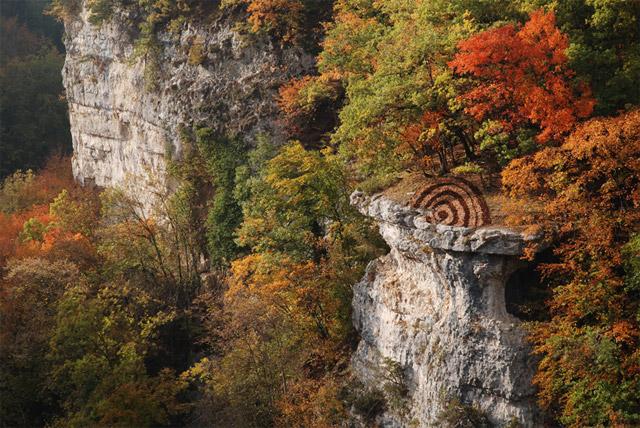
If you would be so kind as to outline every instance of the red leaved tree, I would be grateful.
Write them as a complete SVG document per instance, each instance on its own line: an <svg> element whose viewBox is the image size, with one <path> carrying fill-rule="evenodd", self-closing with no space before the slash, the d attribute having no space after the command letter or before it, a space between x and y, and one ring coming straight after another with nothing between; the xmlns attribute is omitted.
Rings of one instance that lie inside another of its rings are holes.
<svg viewBox="0 0 640 428"><path fill-rule="evenodd" d="M557 28L554 13L540 10L532 13L528 22L520 28L510 24L480 33L460 43L458 55L448 64L456 74L469 77L471 82L460 97L465 106L465 111L479 121L492 120L499 121L507 132L512 132L521 126L534 125L540 128L536 141L543 143L559 139L571 131L578 120L590 116L595 103L587 86L574 83L574 73L569 67L566 52L569 43L568 37Z"/></svg>

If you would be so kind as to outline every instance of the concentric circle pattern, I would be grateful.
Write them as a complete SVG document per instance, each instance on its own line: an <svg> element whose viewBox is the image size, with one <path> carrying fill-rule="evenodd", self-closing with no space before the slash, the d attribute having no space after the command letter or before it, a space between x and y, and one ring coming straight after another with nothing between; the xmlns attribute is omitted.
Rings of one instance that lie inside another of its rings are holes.
<svg viewBox="0 0 640 428"><path fill-rule="evenodd" d="M431 223L474 228L490 224L491 222L489 209L480 191L470 182L461 178L442 178L426 186L415 194L411 201L412 207L424 210L427 221Z"/></svg>

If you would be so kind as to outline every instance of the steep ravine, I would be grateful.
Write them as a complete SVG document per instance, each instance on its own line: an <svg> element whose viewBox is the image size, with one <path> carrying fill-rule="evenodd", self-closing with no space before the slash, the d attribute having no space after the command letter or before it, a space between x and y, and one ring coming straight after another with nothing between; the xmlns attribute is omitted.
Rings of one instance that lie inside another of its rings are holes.
<svg viewBox="0 0 640 428"><path fill-rule="evenodd" d="M400 417L399 412L388 411L379 419L383 426L395 427L410 426L437 426L436 420L445 402L452 397L483 411L497 427L518 421L524 427L539 426L539 416L536 408L531 378L536 367L518 320L505 311L505 283L520 263L518 259L526 244L537 239L506 228L488 227L475 229L429 224L420 213L381 194L371 197L355 192L351 201L364 214L377 222L381 234L391 249L389 254L371 262L364 277L354 288L353 310L356 328L362 338L351 362L357 377L368 387L378 387L385 382L385 359L400 364L408 391L406 406L409 413Z"/></svg>
<svg viewBox="0 0 640 428"><path fill-rule="evenodd" d="M529 427L539 424L531 378L535 366L518 320L505 312L504 285L516 266L528 238L509 229L488 227L475 229L428 225L417 212L381 195L371 198L355 193L352 202L366 215L376 221L391 253L370 263L364 278L354 286L353 315L361 340L352 361L354 372L365 384L373 386L382 383L380 370L386 358L401 365L408 390L406 416L388 411L379 420L384 426L433 426L446 397L456 397L485 411L495 424L505 424L514 419ZM108 187L132 183L144 205L151 202L146 180L153 176L165 187L167 158L182 156L181 129L207 125L222 135L235 134L250 142L264 132L277 144L285 139L277 119L276 94L280 85L312 68L312 57L297 49L282 49L265 38L248 42L233 30L237 17L222 14L208 23L189 24L177 35L161 34L160 71L151 88L145 80L145 60L133 58L135 32L126 16L119 15L99 27L89 23L86 8L77 19L65 23L67 56L63 74L69 108L74 151L73 170L78 182ZM195 42L202 44L202 56L197 63L189 60L189 51Z"/></svg>

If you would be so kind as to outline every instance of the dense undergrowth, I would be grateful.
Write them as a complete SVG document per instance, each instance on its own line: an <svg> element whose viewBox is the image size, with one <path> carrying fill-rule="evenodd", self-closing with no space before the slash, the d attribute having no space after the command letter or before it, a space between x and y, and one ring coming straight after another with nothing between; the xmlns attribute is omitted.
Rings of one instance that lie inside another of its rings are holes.
<svg viewBox="0 0 640 428"><path fill-rule="evenodd" d="M66 103L61 94L63 89L61 71L64 59L61 40L62 26L50 17L42 15L45 4L36 0L26 0L19 2L10 2L2 5L0 12L0 115L1 119L0 140L0 178L4 178L18 169L40 168L52 153L68 153L71 149L71 141Z"/></svg>
<svg viewBox="0 0 640 428"><path fill-rule="evenodd" d="M0 191L0 242L2 333L2 411L4 425L101 426L340 426L350 409L370 423L380 411L406 412L406 393L397 363L388 361L385 384L370 391L348 379L348 358L355 340L350 321L351 286L362 276L366 263L386 250L373 227L349 205L348 194L355 188L380 189L411 171L427 175L482 174L513 200L534 201L542 210L514 212L510 222L541 225L554 240L555 262L541 265L548 315L528 325L534 347L541 359L535 379L541 403L553 421L566 426L632 426L640 423L640 229L640 29L640 4L613 0L430 1L402 0L337 0L329 17L327 2L292 0L225 1L204 6L202 1L97 0L89 2L94 23L101 26L121 7L138 9L139 43L153 41L159 30L179 31L186 22L226 7L245 11L244 30L266 33L280 44L318 43L317 73L293 81L279 90L282 118L292 140L284 145L265 134L254 148L245 146L240 139L217 135L205 126L183 132L184 156L168 165L178 189L171 196L159 187L154 211L142 214L141 203L120 188L98 193L75 185L61 160L36 173L17 173L6 179ZM442 425L486 424L486 416L455 398L443 404ZM78 13L77 1L55 0L52 10L70 20Z"/></svg>

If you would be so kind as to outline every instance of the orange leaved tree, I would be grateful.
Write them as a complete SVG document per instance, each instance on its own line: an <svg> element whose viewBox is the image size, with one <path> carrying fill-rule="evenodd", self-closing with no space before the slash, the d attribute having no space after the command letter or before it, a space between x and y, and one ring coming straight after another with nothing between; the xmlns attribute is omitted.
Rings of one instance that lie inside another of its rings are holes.
<svg viewBox="0 0 640 428"><path fill-rule="evenodd" d="M545 273L555 286L549 304L551 319L533 326L533 339L536 351L542 357L535 380L540 390L539 397L542 404L556 413L562 423L569 426L636 426L640 420L640 319L640 111L634 111L614 118L594 119L582 125L559 147L548 147L531 156L513 161L503 174L503 183L513 196L526 195L539 198L545 205L544 216L557 224L559 243L555 250L560 261L543 266Z"/></svg>
<svg viewBox="0 0 640 428"><path fill-rule="evenodd" d="M572 130L579 119L588 117L592 111L594 102L587 87L574 83L574 72L569 67L566 52L569 45L568 37L557 28L554 13L540 10L532 13L528 22L521 29L511 24L485 31L459 43L459 52L449 64L454 73L470 79L459 99L464 103L466 112L479 121L497 121L508 134L515 133L519 128L532 125L539 128L536 139L541 143L557 140Z"/></svg>

